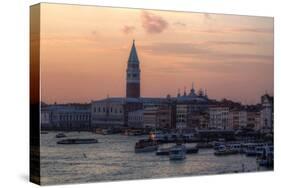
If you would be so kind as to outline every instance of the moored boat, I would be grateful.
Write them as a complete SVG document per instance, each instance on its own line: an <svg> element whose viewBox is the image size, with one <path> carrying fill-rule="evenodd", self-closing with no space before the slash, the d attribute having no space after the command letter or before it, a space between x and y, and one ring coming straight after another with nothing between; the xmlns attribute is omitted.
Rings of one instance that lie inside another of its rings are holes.
<svg viewBox="0 0 281 188"><path fill-rule="evenodd" d="M64 139L57 142L57 144L87 144L98 143L98 140L96 139L91 138L87 138L79 139L80 138L76 139L74 138L72 139Z"/></svg>
<svg viewBox="0 0 281 188"><path fill-rule="evenodd" d="M249 143L249 145L248 143L244 149L244 153L245 151L246 156L253 156L255 157L261 154L262 154L262 148L266 145L261 143L257 143L259 144L253 143Z"/></svg>
<svg viewBox="0 0 281 188"><path fill-rule="evenodd" d="M201 143L197 143L196 147L200 149L213 148L213 144L212 143L204 142L199 142Z"/></svg>
<svg viewBox="0 0 281 188"><path fill-rule="evenodd" d="M218 148L219 149L215 151L214 154L218 156L227 155L238 154L239 152L238 150L232 149L229 147L224 146L226 145L222 145Z"/></svg>

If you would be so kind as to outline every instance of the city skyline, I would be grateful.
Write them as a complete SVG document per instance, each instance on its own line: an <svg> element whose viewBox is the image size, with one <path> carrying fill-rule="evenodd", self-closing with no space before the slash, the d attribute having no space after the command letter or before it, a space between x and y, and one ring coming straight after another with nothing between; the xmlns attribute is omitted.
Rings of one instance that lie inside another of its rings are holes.
<svg viewBox="0 0 281 188"><path fill-rule="evenodd" d="M106 97L125 96L126 67L132 42L135 38L140 63L141 75L141 97L164 97L168 94L176 97L179 87L182 94L184 87L190 88L193 81L197 92L199 88L207 89L209 97L213 99L220 99L225 98L249 104L260 102L260 96L267 92L273 96L273 19L265 17L240 16L230 15L195 13L169 12L150 10L146 10L83 6L42 4L41 27L41 63L42 101L49 103L88 102ZM110 10L110 16L106 11Z"/></svg>

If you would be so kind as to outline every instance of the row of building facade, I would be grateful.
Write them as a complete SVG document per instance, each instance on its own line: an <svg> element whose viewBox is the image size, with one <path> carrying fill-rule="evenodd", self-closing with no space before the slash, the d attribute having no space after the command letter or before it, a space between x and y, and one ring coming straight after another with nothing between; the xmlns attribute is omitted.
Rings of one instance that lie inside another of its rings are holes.
<svg viewBox="0 0 281 188"><path fill-rule="evenodd" d="M244 106L238 103L226 100L218 101L210 100L205 96L196 95L193 88L188 95L184 95L173 98L170 97L164 98L107 98L102 100L94 101L89 104L42 105L41 114L41 122L42 128L51 129L76 130L88 130L96 128L135 128L170 129L183 129L187 128L206 129L238 129L245 128L257 130L264 129L273 129L273 98L267 94L261 97L261 103L256 105Z"/></svg>

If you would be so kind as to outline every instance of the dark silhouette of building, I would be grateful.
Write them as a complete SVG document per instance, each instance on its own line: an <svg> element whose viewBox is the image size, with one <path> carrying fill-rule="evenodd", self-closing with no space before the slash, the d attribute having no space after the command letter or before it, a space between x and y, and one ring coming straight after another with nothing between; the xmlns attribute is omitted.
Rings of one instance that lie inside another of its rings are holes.
<svg viewBox="0 0 281 188"><path fill-rule="evenodd" d="M136 49L134 40L133 39L133 43L129 57L127 66L126 85L126 97L129 98L139 98L140 96L140 74L139 61Z"/></svg>

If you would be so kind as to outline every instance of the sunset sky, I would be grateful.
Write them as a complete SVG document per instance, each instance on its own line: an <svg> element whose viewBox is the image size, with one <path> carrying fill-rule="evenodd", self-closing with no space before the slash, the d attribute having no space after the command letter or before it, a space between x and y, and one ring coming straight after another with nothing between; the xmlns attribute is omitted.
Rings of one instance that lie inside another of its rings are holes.
<svg viewBox="0 0 281 188"><path fill-rule="evenodd" d="M226 98L250 104L259 102L261 95L267 92L273 95L273 64L274 60L273 49L273 18L183 12L173 12L149 10L70 5L50 4L41 4L41 100L48 103L87 102L103 98L108 95L112 97L125 96L125 73L128 58L133 38L135 41L141 66L141 95L145 97L164 97L168 94L176 96L178 88L183 92L184 87L190 88L193 81L196 91L200 88L207 89L209 98L219 99Z"/></svg>

